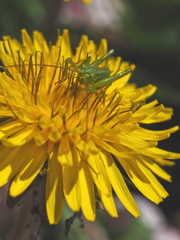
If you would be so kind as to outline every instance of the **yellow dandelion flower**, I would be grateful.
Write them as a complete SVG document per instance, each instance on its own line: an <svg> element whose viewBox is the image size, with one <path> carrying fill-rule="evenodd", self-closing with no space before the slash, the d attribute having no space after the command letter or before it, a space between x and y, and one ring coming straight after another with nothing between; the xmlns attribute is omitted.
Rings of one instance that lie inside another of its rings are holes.
<svg viewBox="0 0 180 240"><path fill-rule="evenodd" d="M146 103L147 99L155 92L156 87L151 85L139 88L132 84L127 83L131 73L127 71L135 67L123 61L119 57L115 58L111 56L105 58L99 66L104 68L93 68L92 80L75 70L70 61L74 62L77 69L82 70L82 65L94 62L107 54L107 43L105 39L101 40L99 47L85 36L82 37L75 54L72 53L68 31L64 30L62 35L59 35L55 45L48 45L42 34L37 31L33 31L33 41L24 29L22 32L22 44L16 40L6 36L0 43L0 58L3 64L3 70L0 74L0 116L3 120L0 125L0 137L1 141L0 152L0 187L11 180L9 193L13 198L23 193L41 171L46 162L46 207L48 219L51 224L57 223L60 219L63 208L64 199L74 212L81 210L87 219L93 221L96 214L96 200L100 200L109 214L113 217L117 217L117 211L113 197L113 191L131 214L138 218L139 211L119 168L121 166L137 189L150 200L157 204L167 197L167 193L155 176L156 175L170 182L170 177L160 166L174 164L168 159L175 159L180 158L180 154L170 152L157 148L158 141L168 138L170 134L178 130L178 126L170 129L161 131L153 131L143 128L140 123L149 124L165 121L171 118L172 109L159 105L156 100ZM119 77L106 85L107 76L104 80L100 75L93 83L93 78L98 75L100 70L109 71L108 75ZM121 72L128 73L121 76Z"/></svg>

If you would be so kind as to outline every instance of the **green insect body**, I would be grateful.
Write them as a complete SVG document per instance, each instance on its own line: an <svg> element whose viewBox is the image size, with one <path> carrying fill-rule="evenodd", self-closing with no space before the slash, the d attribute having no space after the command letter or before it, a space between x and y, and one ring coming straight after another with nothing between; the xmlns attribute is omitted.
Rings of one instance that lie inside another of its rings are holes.
<svg viewBox="0 0 180 240"><path fill-rule="evenodd" d="M101 63L111 56L114 52L114 50L110 50L108 53L103 56L92 63L90 65L91 58L90 56L83 62L81 67L80 68L73 62L71 58L66 59L65 62L65 68L68 69L68 64L70 64L73 69L78 72L78 74L77 78L78 78L81 85L84 85L88 88L80 88L80 89L88 92L93 93L97 91L97 89L110 86L113 82L126 75L132 72L132 69L130 68L120 73L113 76L110 76L111 71L107 68L103 67L98 67Z"/></svg>

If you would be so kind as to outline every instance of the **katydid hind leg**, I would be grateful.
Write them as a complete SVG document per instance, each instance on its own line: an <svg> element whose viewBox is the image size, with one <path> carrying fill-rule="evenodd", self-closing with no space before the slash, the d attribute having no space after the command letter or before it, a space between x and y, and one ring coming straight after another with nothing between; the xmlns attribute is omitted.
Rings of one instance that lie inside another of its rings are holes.
<svg viewBox="0 0 180 240"><path fill-rule="evenodd" d="M94 83L94 87L97 88L98 88L110 85L115 81L129 74L130 73L132 73L132 69L128 68L130 69L127 69L124 71L116 75L108 77L109 78L105 78Z"/></svg>
<svg viewBox="0 0 180 240"><path fill-rule="evenodd" d="M94 62L89 65L92 67L98 67L98 65L99 65L109 57L113 54L114 54L114 50L112 48L109 52L100 58L98 59Z"/></svg>

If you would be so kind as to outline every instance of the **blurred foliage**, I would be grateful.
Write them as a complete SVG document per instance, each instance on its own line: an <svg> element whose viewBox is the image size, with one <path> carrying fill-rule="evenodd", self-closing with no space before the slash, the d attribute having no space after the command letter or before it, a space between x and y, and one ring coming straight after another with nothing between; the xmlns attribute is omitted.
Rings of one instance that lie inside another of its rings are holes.
<svg viewBox="0 0 180 240"><path fill-rule="evenodd" d="M125 18L125 31L131 40L132 44L141 51L145 51L146 55L148 54L164 55L168 54L172 55L179 47L180 33L180 17L179 13L180 9L180 0L149 0L145 1L141 0L127 0L127 14Z"/></svg>
<svg viewBox="0 0 180 240"><path fill-rule="evenodd" d="M83 218L82 221L77 218L73 223L71 227L70 231L68 235L68 240L85 240L83 239L90 240L151 240L151 233L149 229L144 224L141 217L137 219L133 218L130 214L125 214L125 216L123 212L120 212L121 218L117 219L111 218L108 214L97 211L97 218L95 222L89 222ZM42 240L48 240L50 239L55 240L60 240L65 239L65 220L74 215L65 203L63 214L61 220L58 225L50 225L46 222L44 222L44 226L41 230Z"/></svg>
<svg viewBox="0 0 180 240"><path fill-rule="evenodd" d="M0 32L1 36L4 35L8 35L19 38L20 34L20 29L25 28L29 31L33 31L35 27L36 28L39 28L42 24L43 19L45 18L46 10L43 1L37 0L30 0L32 1L24 0L0 0Z"/></svg>
<svg viewBox="0 0 180 240"><path fill-rule="evenodd" d="M158 86L157 98L162 102L169 105L180 106L180 98L179 89L180 85L179 81L180 75L180 48L179 44L180 38L180 17L179 13L180 9L180 0L174 0L170 1L166 0L148 0L145 2L142 0L126 0L126 9L127 13L124 17L124 26L123 31L131 46L129 50L129 59L137 64L137 74L135 71L135 82L142 84L145 83L151 83Z"/></svg>

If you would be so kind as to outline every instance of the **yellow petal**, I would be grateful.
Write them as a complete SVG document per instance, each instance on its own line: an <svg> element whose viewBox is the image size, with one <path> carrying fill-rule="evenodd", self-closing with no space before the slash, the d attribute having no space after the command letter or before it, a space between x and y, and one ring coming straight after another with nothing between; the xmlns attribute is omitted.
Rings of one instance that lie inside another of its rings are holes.
<svg viewBox="0 0 180 240"><path fill-rule="evenodd" d="M48 165L47 177L46 186L46 205L47 213L50 224L57 224L61 217L64 203L63 189L62 172L62 168L58 161L57 160L57 147L55 147L50 155Z"/></svg>
<svg viewBox="0 0 180 240"><path fill-rule="evenodd" d="M21 171L17 174L10 187L10 195L14 197L17 196L27 189L27 188L31 183L40 171L47 158L46 150L47 146L45 145L41 146L43 147L38 147L37 149L32 156L31 155L27 164L26 162L26 165L22 167Z"/></svg>
<svg viewBox="0 0 180 240"><path fill-rule="evenodd" d="M36 50L37 51L45 53L43 52L49 52L49 48L45 39L42 33L38 31L33 31L33 43Z"/></svg>
<svg viewBox="0 0 180 240"><path fill-rule="evenodd" d="M167 151L162 149L156 148L149 148L151 149L147 149L143 151L142 150L142 154L149 156L153 158L155 157L155 158L159 157L169 159L176 159L180 158L180 153L175 153Z"/></svg>
<svg viewBox="0 0 180 240"><path fill-rule="evenodd" d="M19 121L10 121L9 123L8 121L6 125L4 122L4 124L0 126L0 138L2 139L3 137L7 137L23 129L24 128L26 127Z"/></svg>
<svg viewBox="0 0 180 240"><path fill-rule="evenodd" d="M148 140L152 140L156 139L158 141L165 139L169 137L171 133L173 133L179 130L179 126L175 126L169 129L158 131L148 130L140 127L140 128L136 130L132 133L135 136L137 136L138 133L138 138L140 137L141 139Z"/></svg>
<svg viewBox="0 0 180 240"><path fill-rule="evenodd" d="M154 177L147 168L144 167L137 161L138 164L133 164L132 159L129 159L129 163L127 160L125 161L122 159L118 158L129 177L134 184L139 190L139 191L149 199L157 204L162 201L162 197L167 197L167 192L163 189L161 188L159 183L157 188L161 191L158 193L154 186L153 181ZM140 176L141 174L143 177L142 179ZM154 180L154 182L158 182L157 180ZM159 194L160 192L160 196Z"/></svg>
<svg viewBox="0 0 180 240"><path fill-rule="evenodd" d="M66 58L71 57L72 57L72 53L70 41L69 34L69 32L66 28L63 32L63 36L59 36L57 41L56 44L56 45L58 49L60 45L61 47L61 54L62 56L66 56Z"/></svg>
<svg viewBox="0 0 180 240"><path fill-rule="evenodd" d="M120 138L121 140L121 144L122 144L130 148L131 149L136 149L137 151L142 149L151 148L157 146L158 142L156 141L147 141L141 140L139 137L138 139L136 134L136 136L129 134L121 134ZM115 144L111 144L112 146Z"/></svg>
<svg viewBox="0 0 180 240"><path fill-rule="evenodd" d="M37 148L37 146L32 142L30 142L20 147L16 147L12 148L13 147L8 147L1 145L0 150L1 153L0 158L0 177L1 181L0 182L0 186L2 186L12 179L23 167L24 165L28 164L30 157L34 152Z"/></svg>
<svg viewBox="0 0 180 240"><path fill-rule="evenodd" d="M29 53L33 53L34 51L34 46L32 41L29 35L26 30L27 29L22 29L21 32L23 44L29 51Z"/></svg>
<svg viewBox="0 0 180 240"><path fill-rule="evenodd" d="M95 154L97 155L90 155L87 160L87 162L89 165L89 170L93 179L94 182L99 190L108 196L109 196L112 194L112 190L110 182L108 177L107 174L106 170L102 161L99 154ZM89 146L90 144L91 149L94 149L97 153L98 151L98 150L94 144L90 139L88 142Z"/></svg>
<svg viewBox="0 0 180 240"><path fill-rule="evenodd" d="M110 182L107 175L106 170L103 165L99 155L98 154L94 156L89 156L88 160L89 166L89 170L93 179L93 180L96 185L98 189L108 196L110 195L112 191L111 187Z"/></svg>
<svg viewBox="0 0 180 240"><path fill-rule="evenodd" d="M138 208L131 195L121 174L114 162L114 161L109 153L106 153L105 151L101 151L100 154L104 163L111 182L112 186L118 197L122 203L130 213L136 217L138 217L140 214Z"/></svg>
<svg viewBox="0 0 180 240"><path fill-rule="evenodd" d="M64 166L63 169L63 180L64 194L66 201L71 209L76 212L80 210L80 194L79 179L78 175L79 171L79 167L80 157L75 147L73 146L71 147L73 158L73 165L71 166Z"/></svg>
<svg viewBox="0 0 180 240"><path fill-rule="evenodd" d="M62 137L60 142L60 146L58 152L58 157L57 155L58 160L61 164L66 165L72 166L73 164L73 162L71 150L70 146L69 141L66 135Z"/></svg>
<svg viewBox="0 0 180 240"><path fill-rule="evenodd" d="M119 156L125 158L127 157L128 159L131 155L132 157L136 155L138 153L136 153L132 151L131 152L117 151L114 147L109 144L105 142L93 135L93 140L96 144L96 145L101 147L106 150L106 151L111 153L116 156Z"/></svg>
<svg viewBox="0 0 180 240"><path fill-rule="evenodd" d="M81 205L82 211L87 220L92 221L94 221L95 217L95 204L94 187L93 182L88 168L87 163L82 160L80 166L79 177L80 193L81 201Z"/></svg>
<svg viewBox="0 0 180 240"><path fill-rule="evenodd" d="M159 157L160 158L155 157L157 158L153 158L153 160L162 166L173 166L175 163L174 162L170 160L166 160Z"/></svg>
<svg viewBox="0 0 180 240"><path fill-rule="evenodd" d="M166 198L169 194L167 192L159 182L149 169L145 166L144 165L141 161L138 161L138 166L141 168L143 172L149 180L149 183L150 181L152 187L161 200L163 199L161 198Z"/></svg>
<svg viewBox="0 0 180 240"><path fill-rule="evenodd" d="M102 193L99 189L98 192L102 202L103 202L103 204L108 213L113 217L118 217L118 214L114 200L112 195L107 196L107 195L103 193Z"/></svg>
<svg viewBox="0 0 180 240"><path fill-rule="evenodd" d="M148 168L158 176L167 181L171 181L171 176L167 173L153 161L155 160L147 156L143 156L142 158L141 156L141 161L145 163L143 164L146 164L147 168ZM173 164L175 163L173 162L172 162Z"/></svg>
<svg viewBox="0 0 180 240"><path fill-rule="evenodd" d="M32 124L24 129L15 134L8 138L4 138L2 139L2 143L7 146L19 146L24 144L29 141L40 131L36 123L34 124Z"/></svg>
<svg viewBox="0 0 180 240"><path fill-rule="evenodd" d="M94 155L98 153L98 150L92 146L90 148L90 145L84 141L82 140L80 140L76 145L77 148L85 154L88 155Z"/></svg>

